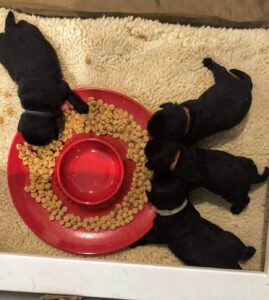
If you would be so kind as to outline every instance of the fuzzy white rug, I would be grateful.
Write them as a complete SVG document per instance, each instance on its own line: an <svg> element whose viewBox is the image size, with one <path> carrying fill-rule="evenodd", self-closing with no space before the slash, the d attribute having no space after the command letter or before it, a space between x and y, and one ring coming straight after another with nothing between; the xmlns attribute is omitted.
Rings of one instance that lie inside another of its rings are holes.
<svg viewBox="0 0 269 300"><path fill-rule="evenodd" d="M269 95L268 91L269 73L269 31L264 29L244 30L201 28L194 28L186 26L162 24L158 22L129 18L120 19L108 18L93 20L46 18L25 15L16 13L16 20L24 19L38 26L57 51L65 78L74 87L98 86L118 90L136 99L153 112L160 103L168 101L180 102L197 97L213 83L212 74L202 66L202 59L208 56L228 68L239 68L250 74L254 82L253 103L248 118L236 128L208 139L202 143L204 147L226 150L236 155L243 155L254 159L261 171L269 162ZM12 204L8 191L6 173L6 164L10 144L15 133L21 110L16 86L0 64L0 124L0 139L1 143L0 154L0 251L59 256L72 256L48 245L34 235L23 223ZM250 195L252 200L247 210L238 216L232 215L224 201L204 190L196 191L192 198L197 208L203 216L224 228L235 233L247 244L256 247L258 253L243 268L249 270L262 270L264 259L264 248L266 236L265 218L266 208L267 184L252 190ZM107 259L131 262L168 264L177 265L181 263L165 247L148 246L99 257ZM0 30L2 33L7 10L0 8ZM10 112L9 106L14 109L14 113Z"/></svg>

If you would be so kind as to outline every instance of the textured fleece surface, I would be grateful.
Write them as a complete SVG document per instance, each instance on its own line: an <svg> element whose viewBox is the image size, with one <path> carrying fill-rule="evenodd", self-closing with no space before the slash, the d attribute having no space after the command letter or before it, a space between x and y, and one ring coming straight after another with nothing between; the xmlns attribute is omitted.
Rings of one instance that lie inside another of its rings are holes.
<svg viewBox="0 0 269 300"><path fill-rule="evenodd" d="M238 126L230 131L219 134L202 142L201 146L228 151L236 155L243 155L254 159L261 172L269 160L269 96L268 92L269 72L269 32L263 29L247 30L240 30L205 28L194 28L186 26L162 24L158 22L132 18L75 19L43 18L16 13L16 20L24 19L38 26L57 51L65 78L73 88L92 86L110 88L120 91L136 99L151 111L157 109L160 103L170 101L180 102L197 97L213 83L212 74L202 66L202 59L208 56L227 67L242 69L251 75L254 84L253 93L253 103L248 117ZM57 256L74 256L49 246L33 234L23 222L15 210L8 192L6 171L7 159L11 141L16 131L21 109L17 93L17 87L1 64L0 67L0 124L0 139L1 143L0 154L0 252L23 253ZM224 200L201 189L192 194L193 202L204 217L239 236L246 244L254 246L257 250L256 255L248 262L242 265L246 270L263 270L266 235L267 199L267 184L253 188L250 194L251 202L246 211L237 217L231 214ZM135 249L128 249L99 258L104 259L132 262L177 265L181 264L165 246L148 246ZM7 10L0 8L0 31L3 31ZM10 106L14 111L10 116L7 112Z"/></svg>

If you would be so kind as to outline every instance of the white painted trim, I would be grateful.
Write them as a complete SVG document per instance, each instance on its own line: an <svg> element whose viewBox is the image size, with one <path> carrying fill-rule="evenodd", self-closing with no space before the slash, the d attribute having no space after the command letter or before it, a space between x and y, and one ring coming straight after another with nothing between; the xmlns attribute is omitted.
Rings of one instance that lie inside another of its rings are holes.
<svg viewBox="0 0 269 300"><path fill-rule="evenodd" d="M78 295L96 297L143 300L175 300L179 299L190 300L196 299L203 300L269 300L269 238L267 238L267 245L264 272L252 272L225 270L204 268L176 267L156 265L132 264L93 260L58 258L0 253L0 290L8 291ZM267 234L269 236L269 222Z"/></svg>
<svg viewBox="0 0 269 300"><path fill-rule="evenodd" d="M269 220L267 220L267 239L265 257L265 264L264 269L267 275L267 283L269 286Z"/></svg>
<svg viewBox="0 0 269 300"><path fill-rule="evenodd" d="M0 290L12 291L50 293L81 295L86 296L124 299L167 300L175 300L179 299L190 300L196 299L203 300L269 300L269 285L267 285L267 274L263 272L253 272L224 270L201 268L179 267L133 264L91 260L60 258L5 254L3 252L0 256Z"/></svg>

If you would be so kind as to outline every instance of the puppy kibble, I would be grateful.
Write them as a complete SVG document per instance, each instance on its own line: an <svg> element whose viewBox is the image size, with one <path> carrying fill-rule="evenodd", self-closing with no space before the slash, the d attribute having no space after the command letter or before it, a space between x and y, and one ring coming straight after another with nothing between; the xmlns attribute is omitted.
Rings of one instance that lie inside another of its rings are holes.
<svg viewBox="0 0 269 300"><path fill-rule="evenodd" d="M147 200L144 192L150 188L150 173L144 166L145 159L144 150L148 138L147 131L142 129L140 125L135 122L134 117L121 109L117 109L114 105L105 103L100 98L96 101L90 97L89 104L91 109L88 115L80 115L70 109L68 105L64 105L64 113L66 121L64 131L61 132L58 141L54 141L49 145L40 147L36 146L31 146L26 143L22 144L17 144L16 148L19 152L19 157L25 165L29 167L30 175L30 184L24 187L25 192L30 193L37 203L40 203L49 212L49 220L59 222L60 225L73 230L77 230L81 228L97 233L103 230L114 230L131 222L136 214L142 211ZM122 202L117 204L108 214L99 218L98 216L88 218L84 218L68 213L68 207L63 205L63 203L53 192L51 183L56 159L62 149L65 142L76 133L88 133L92 132L98 135L111 135L112 137L122 139L128 146L127 157L135 162L136 166L130 191L124 198Z"/></svg>
<svg viewBox="0 0 269 300"><path fill-rule="evenodd" d="M7 115L12 116L14 111L12 107L9 107L6 109Z"/></svg>
<svg viewBox="0 0 269 300"><path fill-rule="evenodd" d="M7 91L4 92L4 97L7 98L9 98L11 95L11 93Z"/></svg>

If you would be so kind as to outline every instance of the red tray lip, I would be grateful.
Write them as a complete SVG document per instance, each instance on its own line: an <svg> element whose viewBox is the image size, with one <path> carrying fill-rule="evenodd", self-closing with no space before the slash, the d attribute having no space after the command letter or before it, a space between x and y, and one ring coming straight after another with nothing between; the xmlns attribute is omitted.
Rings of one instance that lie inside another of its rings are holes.
<svg viewBox="0 0 269 300"><path fill-rule="evenodd" d="M140 103L129 96L119 91L107 88L97 87L79 87L74 89L75 93L76 92L88 90L93 90L107 92L113 93L120 96L128 99L128 101L132 102L134 104L140 107L140 108L148 113L148 114L150 118L152 114Z"/></svg>
<svg viewBox="0 0 269 300"><path fill-rule="evenodd" d="M54 247L60 250L77 254L88 255L95 255L93 256L112 253L119 250L129 247L130 243L124 243L119 247L110 247L109 250L97 251L99 252L88 250L82 250L82 251L63 248L63 247L56 243L51 241L48 237L42 237L40 233L38 232L37 228L33 228L30 223L28 218L26 221L23 211L21 211L18 204L13 201L11 186L11 182L9 178L9 173L10 162L12 159L11 155L11 151L9 151L7 165L7 175L9 191L12 202L23 221L30 230L38 237L42 240ZM79 87L79 88L72 89L76 92L85 91L89 91L106 92L114 94L127 99L138 107L140 107L143 111L148 113L149 118L151 117L151 113L141 104L137 101L130 97L118 91L111 89L95 87ZM156 216L156 213L151 204L147 203L144 208L143 212L148 215L149 221L144 228L143 232L141 231L132 242L133 243L135 242L145 235L148 231L152 229L153 225L153 221ZM14 148L15 140L19 137L17 136L21 137L21 134L17 131L11 143L10 150L13 146ZM126 227L120 228L116 230L122 231Z"/></svg>
<svg viewBox="0 0 269 300"><path fill-rule="evenodd" d="M63 192L71 199L76 202L81 204L84 205L95 207L101 204L105 203L113 197L118 191L123 181L124 175L124 168L122 160L117 150L113 146L106 142L100 139L96 138L86 138L86 137L69 144L59 156L58 163L57 161L56 168L56 174L58 183ZM117 184L117 186L113 192L109 195L103 199L99 201L94 203L82 201L74 197L67 191L60 178L60 171L61 167L60 166L65 153L70 150L71 147L75 146L75 145L84 141L89 141L89 140L97 142L105 145L112 150L117 158L118 162L120 166L120 176L119 181Z"/></svg>

